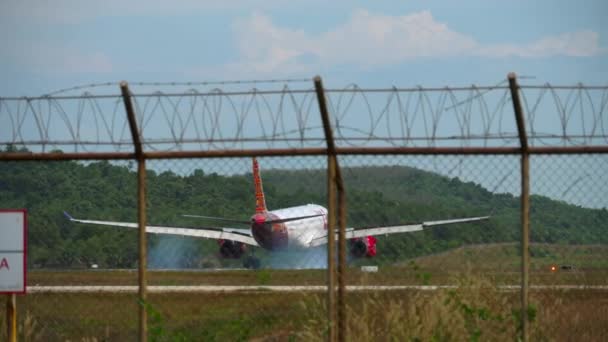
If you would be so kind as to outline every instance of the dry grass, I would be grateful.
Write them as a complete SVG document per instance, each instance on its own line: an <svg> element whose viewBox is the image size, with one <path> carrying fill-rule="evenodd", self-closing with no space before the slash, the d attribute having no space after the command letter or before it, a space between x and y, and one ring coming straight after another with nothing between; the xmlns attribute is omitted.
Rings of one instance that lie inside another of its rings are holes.
<svg viewBox="0 0 608 342"><path fill-rule="evenodd" d="M516 335L516 326L512 318L512 295L501 293L488 281L477 277L463 277L458 280L458 288L432 292L420 291L405 291L398 294L390 293L369 293L361 296L349 295L347 307L347 339L353 341L419 341L510 340ZM326 319L318 319L320 311L324 311L321 303L317 302L313 307L304 307L309 314L308 324L300 336L306 340L324 340L326 329Z"/></svg>
<svg viewBox="0 0 608 342"><path fill-rule="evenodd" d="M519 306L519 293L499 291L487 279L460 277L458 289L435 291L418 291L360 292L347 294L347 332L349 341L413 341L452 340L511 341L517 338L517 323L516 316ZM159 314L160 321L149 325L160 327L166 340L195 340L216 341L235 340L278 341L291 339L300 340L323 340L327 330L325 294L273 293L208 293L204 294L166 294L150 295L149 302ZM137 339L137 304L135 296L122 294L38 294L18 298L19 317L20 341L128 341ZM605 291L579 290L561 291L531 291L530 299L537 311L531 326L531 340L538 341L574 340L597 341L608 341L608 295Z"/></svg>
<svg viewBox="0 0 608 342"><path fill-rule="evenodd" d="M350 294L347 303L347 340L352 341L513 341L519 338L519 293L501 291L488 279L478 276L462 276L457 279L458 288L431 292L425 291L406 291L398 293L371 293L362 295ZM544 291L532 292L530 296L530 336L532 341L604 341L608 340L608 294L604 291ZM303 304L303 310L307 315L305 328L297 335L304 340L322 341L326 338L327 326L324 300Z"/></svg>

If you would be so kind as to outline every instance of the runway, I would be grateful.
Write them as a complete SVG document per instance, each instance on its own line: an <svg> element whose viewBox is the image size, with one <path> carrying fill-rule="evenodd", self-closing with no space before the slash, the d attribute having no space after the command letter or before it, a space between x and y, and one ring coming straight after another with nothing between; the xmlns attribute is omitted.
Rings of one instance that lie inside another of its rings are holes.
<svg viewBox="0 0 608 342"><path fill-rule="evenodd" d="M327 291L327 286L320 285L302 286L277 285L243 286L200 285L186 286L153 286L147 286L148 293L198 293L221 292L322 292ZM27 293L137 293L139 290L139 286L27 286ZM346 290L351 292L372 291L402 291L407 290L430 291L435 291L443 289L454 289L458 286L450 285L373 285L369 286L361 285L347 285ZM532 285L529 290L608 290L608 285ZM519 291L520 285L502 285L497 287L499 290L508 291Z"/></svg>

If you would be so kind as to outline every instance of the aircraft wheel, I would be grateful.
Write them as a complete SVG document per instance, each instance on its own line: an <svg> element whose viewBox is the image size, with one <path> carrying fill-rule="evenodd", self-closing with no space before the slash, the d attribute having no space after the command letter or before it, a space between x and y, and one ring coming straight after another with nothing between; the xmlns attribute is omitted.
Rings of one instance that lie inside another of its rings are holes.
<svg viewBox="0 0 608 342"><path fill-rule="evenodd" d="M261 265L260 259L257 258L253 256L250 256L246 258L243 263L243 266L248 269L259 269Z"/></svg>
<svg viewBox="0 0 608 342"><path fill-rule="evenodd" d="M259 269L261 267L261 263L260 259L253 257L251 261L252 269Z"/></svg>

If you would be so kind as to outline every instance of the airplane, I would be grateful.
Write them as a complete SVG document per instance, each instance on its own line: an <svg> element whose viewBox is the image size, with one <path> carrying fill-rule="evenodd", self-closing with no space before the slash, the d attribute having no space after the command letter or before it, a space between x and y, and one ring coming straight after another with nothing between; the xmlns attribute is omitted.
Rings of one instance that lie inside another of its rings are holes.
<svg viewBox="0 0 608 342"><path fill-rule="evenodd" d="M220 222L249 225L250 229L222 227L198 227L146 226L146 233L175 235L213 239L218 240L220 256L224 258L240 259L247 250L247 246L260 247L269 251L274 251L313 248L327 243L328 231L328 210L322 206L314 204L310 204L274 210L269 210L266 204L259 164L255 156L252 161L252 165L255 194L255 211L249 220L243 220L197 215L182 215L186 217L213 220ZM375 236L420 231L428 227L486 220L491 216L476 217L431 221L414 224L360 228L347 228L345 234L348 241L349 254L352 258L373 257L377 254L376 244L377 240ZM138 223L78 219L65 212L64 214L70 221L79 223L131 228L138 228ZM248 268L260 268L260 260L252 256L244 260L244 266ZM334 227L335 234L337 239L337 231Z"/></svg>

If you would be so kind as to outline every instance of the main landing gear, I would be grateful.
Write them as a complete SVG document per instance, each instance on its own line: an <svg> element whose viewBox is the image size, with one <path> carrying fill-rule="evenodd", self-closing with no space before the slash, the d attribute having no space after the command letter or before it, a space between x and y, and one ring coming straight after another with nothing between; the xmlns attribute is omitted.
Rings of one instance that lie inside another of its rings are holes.
<svg viewBox="0 0 608 342"><path fill-rule="evenodd" d="M252 254L248 256L243 260L243 267L247 268L248 269L259 269L261 266L261 260Z"/></svg>

